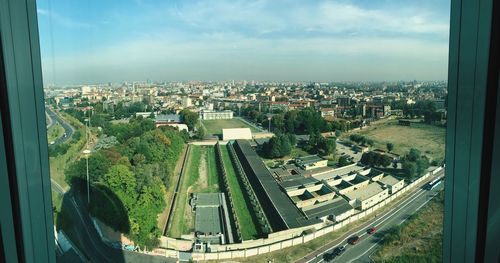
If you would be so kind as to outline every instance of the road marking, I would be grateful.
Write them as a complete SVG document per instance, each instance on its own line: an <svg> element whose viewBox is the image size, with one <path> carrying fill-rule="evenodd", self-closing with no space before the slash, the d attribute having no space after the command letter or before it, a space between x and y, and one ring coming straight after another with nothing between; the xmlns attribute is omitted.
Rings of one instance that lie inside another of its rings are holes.
<svg viewBox="0 0 500 263"><path fill-rule="evenodd" d="M392 210L388 211L383 215L379 218L373 221L373 223L378 221L383 220L374 226L377 226L386 221L392 216L399 211L410 204L412 201L419 197L423 194L426 193L426 190L420 189L414 193L409 197L400 203L399 206L394 207ZM340 242L327 249L320 253L316 255L316 257L305 262L308 263L317 259L317 257L321 256L322 255L328 251L333 247L338 246L345 242L346 240L350 238L351 235L358 233L359 233L366 230L359 230L359 231L349 235ZM363 232L363 234L360 234L360 237L366 235L366 232ZM320 259L322 260L318 262L322 262L324 260Z"/></svg>
<svg viewBox="0 0 500 263"><path fill-rule="evenodd" d="M373 249L373 248L379 244L382 239L380 239L373 245L362 254L356 258L348 262L350 263L356 260L357 260L362 257L367 253ZM439 192L439 190L436 194L432 195L432 197L428 200L427 200L421 205L417 208L415 210L416 213L419 210L426 204L436 196ZM405 217L400 223L397 224L400 225L406 221L409 217Z"/></svg>

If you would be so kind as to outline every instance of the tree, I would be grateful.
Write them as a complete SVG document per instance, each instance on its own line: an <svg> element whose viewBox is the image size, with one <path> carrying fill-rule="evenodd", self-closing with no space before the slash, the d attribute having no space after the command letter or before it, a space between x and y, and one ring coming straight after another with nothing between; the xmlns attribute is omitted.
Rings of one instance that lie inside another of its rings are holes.
<svg viewBox="0 0 500 263"><path fill-rule="evenodd" d="M321 153L323 154L321 155L329 155L335 153L336 147L336 143L335 139L326 139L321 136L320 140L318 145Z"/></svg>
<svg viewBox="0 0 500 263"><path fill-rule="evenodd" d="M417 167L415 163L415 162L408 161L404 161L402 164L402 168L404 173L408 179L412 179L416 177L417 175Z"/></svg>
<svg viewBox="0 0 500 263"><path fill-rule="evenodd" d="M382 156L381 154L380 162L380 166L387 167L392 163L392 159L391 157L384 154Z"/></svg>
<svg viewBox="0 0 500 263"><path fill-rule="evenodd" d="M407 160L412 162L416 162L419 157L420 159L421 154L422 153L418 150L414 148L411 148L406 157Z"/></svg>
<svg viewBox="0 0 500 263"><path fill-rule="evenodd" d="M425 156L421 156L416 162L417 170L417 174L420 176L424 174L425 172L429 167L429 159Z"/></svg>
<svg viewBox="0 0 500 263"><path fill-rule="evenodd" d="M364 152L360 160L362 164L369 165L374 165L374 156L373 152Z"/></svg>
<svg viewBox="0 0 500 263"><path fill-rule="evenodd" d="M392 143L387 143L386 147L387 147L388 152L391 152L394 148L394 144Z"/></svg>
<svg viewBox="0 0 500 263"><path fill-rule="evenodd" d="M187 125L190 130L193 130L198 121L199 117L199 115L198 114L187 109L183 109L179 114L180 114L181 120L183 122Z"/></svg>
<svg viewBox="0 0 500 263"><path fill-rule="evenodd" d="M335 135L337 138L341 136L340 135L343 133L339 130L336 130L335 133Z"/></svg>
<svg viewBox="0 0 500 263"><path fill-rule="evenodd" d="M291 152L292 147L290 143L289 136L287 135L282 134L278 134L278 135L273 136L268 142L263 145L263 149L264 155L265 155L271 158L279 158L290 154Z"/></svg>
<svg viewBox="0 0 500 263"><path fill-rule="evenodd" d="M128 210L132 209L133 204L136 200L137 195L136 188L136 179L134 175L127 166L120 164L111 167L108 172L104 176L104 181L107 186L118 196Z"/></svg>
<svg viewBox="0 0 500 263"><path fill-rule="evenodd" d="M338 166L341 167L345 166L350 164L349 159L347 155L343 155L339 158L338 162Z"/></svg>
<svg viewBox="0 0 500 263"><path fill-rule="evenodd" d="M196 125L196 138L202 140L206 135L207 131L203 124L200 122L199 121Z"/></svg>

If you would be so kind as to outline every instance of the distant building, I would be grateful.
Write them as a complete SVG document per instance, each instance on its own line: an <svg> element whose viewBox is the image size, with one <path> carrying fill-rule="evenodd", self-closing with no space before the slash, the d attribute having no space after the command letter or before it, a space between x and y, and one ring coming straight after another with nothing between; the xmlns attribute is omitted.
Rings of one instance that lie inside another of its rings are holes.
<svg viewBox="0 0 500 263"><path fill-rule="evenodd" d="M168 114L164 115L157 115L155 119L155 126L157 127L174 124L180 124L181 122L180 115L174 114Z"/></svg>
<svg viewBox="0 0 500 263"><path fill-rule="evenodd" d="M135 113L136 118L137 117L142 116L140 117L146 118L151 117L152 113L154 116L154 113L152 112L139 112Z"/></svg>
<svg viewBox="0 0 500 263"><path fill-rule="evenodd" d="M199 116L201 120L208 120L227 119L232 119L233 117L233 111L230 110L218 111L203 110L199 112Z"/></svg>
<svg viewBox="0 0 500 263"><path fill-rule="evenodd" d="M335 110L332 108L322 108L320 109L321 117L326 118L324 117L332 116L332 118L335 114Z"/></svg>
<svg viewBox="0 0 500 263"><path fill-rule="evenodd" d="M247 140L251 140L252 138L252 134L250 128L229 128L225 129L222 129L223 139L225 141L241 139Z"/></svg>
<svg viewBox="0 0 500 263"><path fill-rule="evenodd" d="M192 105L192 99L189 97L183 97L182 100L182 106L188 108L186 107L191 107Z"/></svg>
<svg viewBox="0 0 500 263"><path fill-rule="evenodd" d="M337 102L337 106L338 105L342 107L350 106L352 102L351 103L351 98L348 96L340 96L336 98Z"/></svg>

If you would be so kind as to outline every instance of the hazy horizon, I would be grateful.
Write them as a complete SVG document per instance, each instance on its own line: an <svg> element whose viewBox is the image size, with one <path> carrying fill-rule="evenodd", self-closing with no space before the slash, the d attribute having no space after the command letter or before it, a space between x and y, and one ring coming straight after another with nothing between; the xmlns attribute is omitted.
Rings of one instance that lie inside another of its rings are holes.
<svg viewBox="0 0 500 263"><path fill-rule="evenodd" d="M44 83L60 85L91 84L151 79L155 81L222 81L241 80L307 82L341 82L345 81L388 82L403 80L427 80L446 81L448 64L449 1L402 1L392 0L370 1L314 1L306 2L284 1L194 1L190 2L176 1L64 1L37 0Z"/></svg>

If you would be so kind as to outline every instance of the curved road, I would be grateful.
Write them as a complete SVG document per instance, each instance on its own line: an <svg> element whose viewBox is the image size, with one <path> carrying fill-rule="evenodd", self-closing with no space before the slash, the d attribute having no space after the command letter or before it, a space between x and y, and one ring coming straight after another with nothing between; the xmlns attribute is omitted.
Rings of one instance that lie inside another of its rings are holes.
<svg viewBox="0 0 500 263"><path fill-rule="evenodd" d="M62 136L54 140L54 145L55 145L66 142L70 139L74 132L74 128L58 115L51 109L47 106L46 109L47 114L51 120L51 122L48 127L49 128L55 124L58 123L64 128L66 136Z"/></svg>
<svg viewBox="0 0 500 263"><path fill-rule="evenodd" d="M367 234L367 229L373 226L377 228L377 231L383 231L388 229L393 226L401 224L425 205L437 194L443 189L443 182L437 187L431 191L421 188L419 188L408 197L402 201L392 209L381 216L377 217L370 222L363 224L364 227L354 229L347 234L340 240L335 240L309 255L305 258L296 262L305 263L316 263L325 262L322 257L326 252L330 253L335 248L342 245L346 245L346 251L340 256L335 258L332 262L347 262L368 263L374 262L368 257L375 252L381 240L377 235L371 235ZM361 240L355 245L351 245L347 244L347 239L357 234ZM433 177L443 175L445 170L442 170Z"/></svg>

